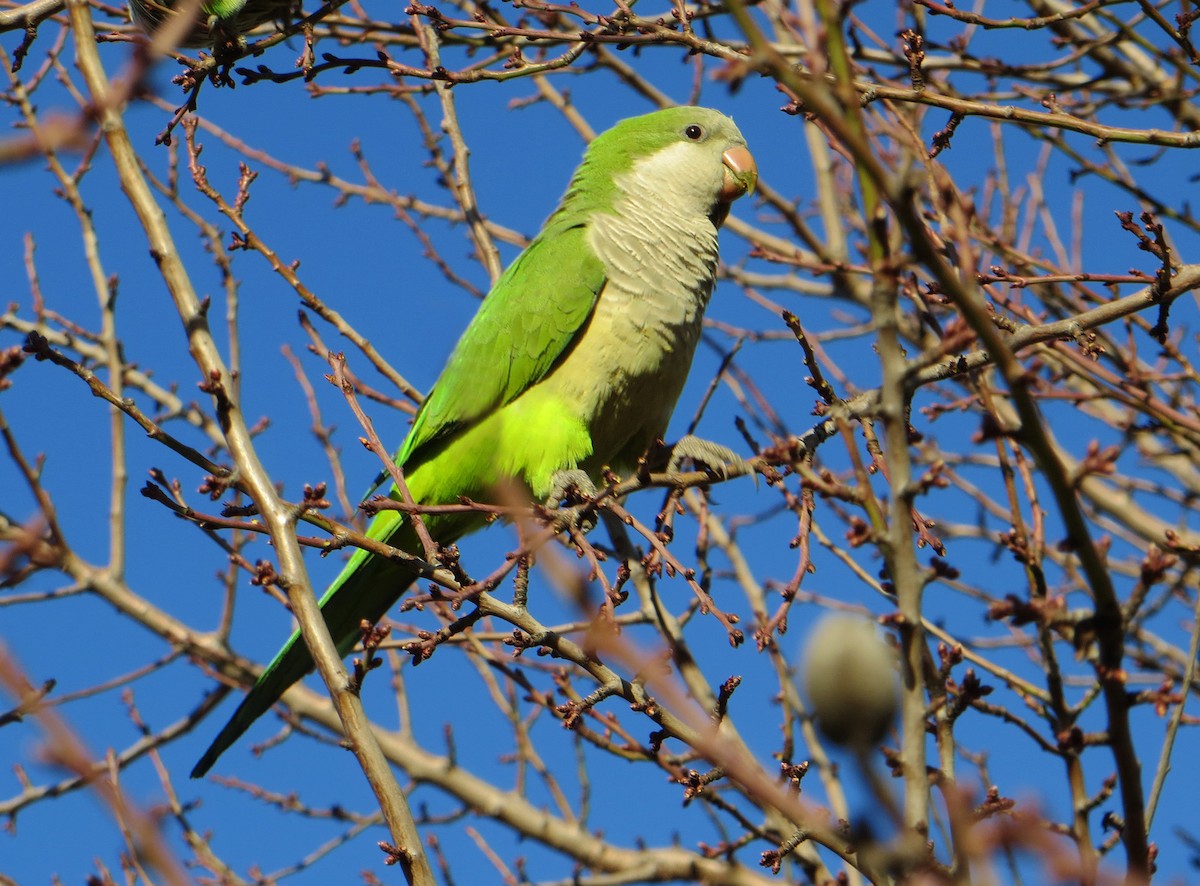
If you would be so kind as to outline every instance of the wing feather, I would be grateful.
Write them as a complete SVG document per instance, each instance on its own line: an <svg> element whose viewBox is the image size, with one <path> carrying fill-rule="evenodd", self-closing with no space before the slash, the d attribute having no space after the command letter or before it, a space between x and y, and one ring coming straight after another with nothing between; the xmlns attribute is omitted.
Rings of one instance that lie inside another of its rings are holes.
<svg viewBox="0 0 1200 886"><path fill-rule="evenodd" d="M402 467L420 458L421 448L454 434L515 399L549 372L588 321L605 281L604 267L586 242L586 226L576 223L551 222L501 276L458 342L443 371L415 419L414 425L395 458Z"/></svg>

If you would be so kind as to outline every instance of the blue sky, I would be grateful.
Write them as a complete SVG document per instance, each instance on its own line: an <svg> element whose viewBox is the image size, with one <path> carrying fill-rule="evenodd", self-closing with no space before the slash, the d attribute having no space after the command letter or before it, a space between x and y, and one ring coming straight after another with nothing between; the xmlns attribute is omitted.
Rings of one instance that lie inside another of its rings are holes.
<svg viewBox="0 0 1200 886"><path fill-rule="evenodd" d="M423 246L389 208L353 200L340 206L327 186L297 183L251 159L260 174L245 214L255 230L286 263L298 259L303 283L356 327L418 388L427 390L478 302L422 258ZM357 140L375 178L389 189L446 204L406 108L383 95L310 97L299 82L203 91L202 116L284 163L362 180L349 145ZM271 421L257 440L260 455L288 496L331 475L291 367L279 349L286 345L298 354L340 448L351 497L360 492L379 467L355 441L360 432L340 396L322 380L324 362L305 352L295 293L254 254L236 253L244 411ZM0 408L27 456L43 456L42 478L77 554L99 564L107 554L109 416L78 379L50 365L28 363L0 397ZM497 223L531 235L550 212L584 149L580 137L548 105L513 106L536 92L531 81L456 88L455 95L482 212ZM162 468L199 507L199 472L128 425L128 582L137 592L194 626L216 627L225 557L217 547L137 493L150 468ZM126 356L187 399L203 401L180 324L103 148L82 186L100 236L103 267L119 278L117 319ZM24 237L32 237L40 287L47 307L90 329L100 320L75 219L42 163L0 169L0 300L31 316ZM164 643L89 595L42 605L0 607L0 638L36 682L53 676L62 695L132 671L170 651ZM346 827L266 809L263 801L212 782L188 782L185 774L234 705L228 700L194 731L162 751L194 828L214 832L213 849L243 875L252 864L268 872L290 865ZM696 805L681 810L679 792L660 772L602 760L543 714L532 734L570 796L578 796L577 757L596 767L590 791L595 827L623 846L646 834L657 846L677 834L685 846L722 837ZM449 725L460 761L507 786L516 776L505 722L489 704L477 673L457 656L441 654L419 669L403 669L417 738L440 754ZM98 857L115 866L120 836L94 797L78 793L22 811L13 835L0 835L0 872L22 883L83 881ZM280 721L268 716L219 763L215 774L254 781L269 791L295 792L311 807L372 811L372 799L349 754L294 738L256 759L248 749L274 735ZM806 205L813 178L803 119L778 113L783 98L768 81L750 78L735 95L706 78L699 100L733 114L754 151L764 183ZM961 745L988 755L989 771L1004 793L1064 821L1062 770L1015 730L999 733L993 720L963 718ZM736 699L750 743L768 768L779 738L778 709L752 643L734 652L713 620L697 619L688 635L714 685L735 672L750 675ZM468 812L437 829L459 883L500 881L466 829L474 826L507 862L524 856L532 880L567 877L571 864ZM799 351L786 337L744 343L736 364L756 380L792 434L810 426L813 399ZM1110 214L1137 206L1114 187L1085 182L1083 266L1099 274L1154 267ZM1154 827L1164 874L1186 879L1188 860L1172 830L1192 826L1194 738L1184 729L1176 746L1177 766ZM213 681L183 660L134 684L136 706L152 729L160 729L195 706ZM264 663L290 630L286 612L242 579L232 642L238 653ZM61 711L98 756L137 738L118 689L65 705ZM604 73L554 78L597 131L652 105ZM785 513L759 519L740 531L757 575L783 583L795 569L794 519ZM294 883L344 882L366 869L388 879L374 844L387 835L377 827L289 879ZM991 162L993 126L969 119L939 161L961 187L984 191L981 175ZM890 609L830 553L820 549L804 590L884 612ZM220 275L186 219L166 211L197 291L214 297L213 325L221 324L225 305ZM688 101L696 72L677 52L651 49L626 59L676 101ZM715 328L701 348L671 430L678 437L699 404L732 339ZM1021 570L988 542L959 539L948 554L955 566L990 570L989 588L1021 590ZM769 292L818 333L867 320L865 312L835 300ZM708 315L728 325L780 334L784 326L727 282L719 287ZM446 261L480 290L488 284L463 227L421 220ZM959 635L1003 634L949 589L935 583L928 592L929 611ZM20 763L35 784L53 783L61 773L39 763L36 724L0 729L0 758ZM153 143L169 114L147 103L135 103L125 120L152 173L167 174L169 151ZM862 389L878 383L879 363L866 336L826 343L832 360ZM734 418L744 413L730 385L720 386L698 430L701 436L740 446ZM713 492L723 513L753 517L773 510L779 499L744 479ZM1055 433L1075 451L1111 430L1065 406L1047 412ZM512 530L499 526L463 542L464 555L483 573L515 544ZM970 451L978 417L950 415L916 424L950 450ZM232 197L240 157L208 133L202 158L213 185ZM1012 128L1001 130L1011 179L1039 174L1038 145ZM0 510L20 521L36 511L9 459L0 459ZM1185 186L1193 155L1178 151L1137 173L1161 191ZM1133 718L1148 786L1165 722L1141 707ZM162 788L148 760L123 772L124 789L147 808L162 803ZM968 498L948 489L926 503L938 519L969 524L978 518ZM1063 159L1045 166L1042 182L1054 206L1066 206L1077 191ZM372 418L386 444L401 440L408 420L401 413L373 405ZM381 678L366 692L367 711L389 726L396 709ZM413 793L414 806L438 817L462 811L425 786ZM184 202L228 233L229 228L182 172ZM544 586L537 602L542 620L572 619L574 610ZM795 654L816 608L798 605L784 645ZM1195 303L1184 299L1173 316L1194 359ZM171 62L162 62L150 78L155 93L175 102ZM783 233L772 214L744 199L734 214ZM1022 649L993 653L1027 678L1039 674ZM50 83L38 94L39 106L73 109L66 91ZM315 586L336 575L339 561L308 556ZM120 70L130 49L119 42L100 47L110 71ZM300 48L280 45L260 61L285 70ZM1112 766L1093 750L1087 770L1095 791ZM21 792L11 765L0 772L0 802ZM651 492L630 505L651 521L662 495ZM821 454L833 470L845 469L845 452L829 446ZM740 261L744 244L726 234L724 260ZM384 384L353 352L350 365L372 384ZM944 125L944 114L932 111L920 124L927 135ZM1195 237L1173 228L1181 255L1195 249ZM549 805L551 795L531 777L530 800ZM1151 156L1150 149L1116 146L1125 161ZM29 588L63 588L58 576L41 575ZM881 564L860 548L858 565L874 575ZM1195 517L1182 512L1159 515L1195 529ZM717 592L736 602L734 583L718 579ZM963 469L977 483L993 482L988 471ZM0 330L0 348L20 342L11 331ZM333 76L317 82L327 87L359 81ZM321 329L328 345L346 347L331 329ZM177 423L172 427L196 446L204 443ZM3 106L0 125L16 121L12 106ZM1088 138L1070 136L1079 150L1095 150ZM677 581L668 587L674 601L688 593ZM420 103L436 121L436 103L425 97ZM10 53L18 35L7 33L0 42ZM1000 688L996 703L1020 706ZM271 556L259 543L251 558Z"/></svg>

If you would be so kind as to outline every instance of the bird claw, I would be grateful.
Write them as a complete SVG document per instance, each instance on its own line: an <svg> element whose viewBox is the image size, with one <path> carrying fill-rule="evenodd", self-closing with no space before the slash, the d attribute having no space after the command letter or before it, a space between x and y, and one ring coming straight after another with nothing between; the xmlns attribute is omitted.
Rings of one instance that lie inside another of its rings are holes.
<svg viewBox="0 0 1200 886"><path fill-rule="evenodd" d="M597 495L597 489L594 483L586 472L577 468L557 471L552 475L550 491L547 497L547 507L558 508L560 503L571 498L591 499ZM570 494L574 490L574 497Z"/></svg>
<svg viewBox="0 0 1200 886"><path fill-rule="evenodd" d="M683 462L689 460L723 480L728 480L732 475L750 474L754 473L750 464L731 449L720 444L691 435L685 435L669 448L671 453L667 466L668 473L675 473L679 471Z"/></svg>
<svg viewBox="0 0 1200 886"><path fill-rule="evenodd" d="M585 502L596 498L598 491L594 483L587 473L580 469L565 469L557 472L551 477L551 486L546 502L546 507L551 510L560 510L564 501L569 505ZM585 534L591 531L598 524L595 510L585 516L580 516L577 511L561 517L565 528L577 528Z"/></svg>

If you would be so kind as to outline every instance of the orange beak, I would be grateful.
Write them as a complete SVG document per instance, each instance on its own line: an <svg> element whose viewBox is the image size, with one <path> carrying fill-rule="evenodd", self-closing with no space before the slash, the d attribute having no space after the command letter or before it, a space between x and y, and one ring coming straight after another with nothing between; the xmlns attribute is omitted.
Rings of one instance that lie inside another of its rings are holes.
<svg viewBox="0 0 1200 886"><path fill-rule="evenodd" d="M757 168L753 157L747 147L739 145L726 150L722 155L725 168L723 183L719 196L722 202L731 202L754 190L757 182Z"/></svg>

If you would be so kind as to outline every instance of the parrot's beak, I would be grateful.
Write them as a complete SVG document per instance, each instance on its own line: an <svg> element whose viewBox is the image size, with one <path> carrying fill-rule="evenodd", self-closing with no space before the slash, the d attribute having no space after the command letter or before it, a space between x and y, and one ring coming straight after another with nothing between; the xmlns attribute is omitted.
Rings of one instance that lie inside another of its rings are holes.
<svg viewBox="0 0 1200 886"><path fill-rule="evenodd" d="M757 168L753 156L743 144L728 149L722 155L725 168L723 183L719 196L722 202L729 203L753 191L757 182Z"/></svg>

